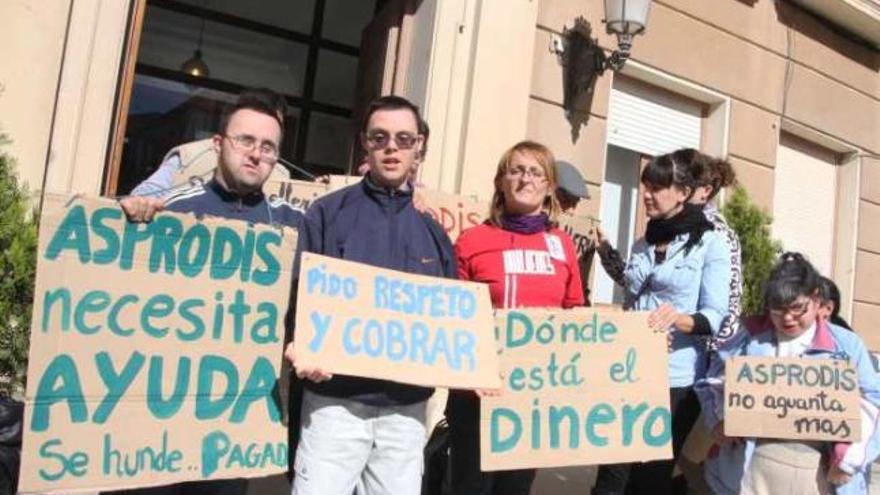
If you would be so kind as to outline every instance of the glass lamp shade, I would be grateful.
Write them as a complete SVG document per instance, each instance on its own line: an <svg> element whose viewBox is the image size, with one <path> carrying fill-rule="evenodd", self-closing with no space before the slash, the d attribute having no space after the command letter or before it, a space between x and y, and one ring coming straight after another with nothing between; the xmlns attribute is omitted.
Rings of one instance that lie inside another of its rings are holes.
<svg viewBox="0 0 880 495"><path fill-rule="evenodd" d="M193 56L181 65L181 71L194 77L208 77L210 73L208 66L202 59L202 55L200 50L196 50Z"/></svg>
<svg viewBox="0 0 880 495"><path fill-rule="evenodd" d="M640 34L645 28L651 5L651 0L604 0L606 27L608 33L622 35L631 35Z"/></svg>

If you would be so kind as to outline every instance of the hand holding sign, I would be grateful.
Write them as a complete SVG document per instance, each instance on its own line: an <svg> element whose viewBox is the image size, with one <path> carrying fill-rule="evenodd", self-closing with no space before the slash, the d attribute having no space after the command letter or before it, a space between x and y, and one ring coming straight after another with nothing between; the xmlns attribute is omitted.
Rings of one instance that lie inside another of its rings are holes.
<svg viewBox="0 0 880 495"><path fill-rule="evenodd" d="M293 341L287 344L285 351L285 357L295 369L297 377L301 379L308 379L314 382L319 383L328 380L332 378L332 374L325 372L320 367L298 366L297 364L295 347Z"/></svg>
<svg viewBox="0 0 880 495"><path fill-rule="evenodd" d="M163 199L151 197L129 196L119 200L119 205L125 213L130 222L150 222L156 214L164 209L165 203Z"/></svg>
<svg viewBox="0 0 880 495"><path fill-rule="evenodd" d="M851 477L847 472L842 471L840 467L836 465L831 465L828 469L826 476L827 481L833 485L838 486L844 485L850 481Z"/></svg>

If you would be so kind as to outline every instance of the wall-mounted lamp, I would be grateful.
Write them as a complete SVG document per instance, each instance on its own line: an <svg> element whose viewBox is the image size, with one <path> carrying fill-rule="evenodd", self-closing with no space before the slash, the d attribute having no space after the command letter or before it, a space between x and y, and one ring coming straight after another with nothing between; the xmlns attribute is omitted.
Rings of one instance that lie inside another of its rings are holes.
<svg viewBox="0 0 880 495"><path fill-rule="evenodd" d="M564 105L567 116L572 126L572 138L576 139L581 125L586 123L592 102L596 79L608 69L619 71L629 58L634 36L645 31L652 0L604 0L606 32L617 35L618 48L609 55L599 46L597 39L592 38L592 27L584 17L580 17L575 20L573 27L565 29L562 40L554 35L551 41L551 51L560 55L563 68L564 94Z"/></svg>
<svg viewBox="0 0 880 495"><path fill-rule="evenodd" d="M646 27L651 4L651 0L605 0L605 21L607 33L616 35L618 43L618 49L605 59L600 71L601 72L608 68L617 71L621 69L629 57L632 44L633 37L644 32Z"/></svg>

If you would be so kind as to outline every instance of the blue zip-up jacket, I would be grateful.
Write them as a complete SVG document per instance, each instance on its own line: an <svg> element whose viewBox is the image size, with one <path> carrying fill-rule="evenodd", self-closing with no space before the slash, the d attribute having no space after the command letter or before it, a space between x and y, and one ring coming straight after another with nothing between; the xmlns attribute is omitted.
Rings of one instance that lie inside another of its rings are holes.
<svg viewBox="0 0 880 495"><path fill-rule="evenodd" d="M180 191L168 197L165 203L166 210L182 213L192 213L200 217L206 215L222 218L239 220L257 224L281 225L295 228L300 230L304 222L304 212L281 198L267 198L261 190L243 197L224 189L214 178L205 183L196 185Z"/></svg>
<svg viewBox="0 0 880 495"><path fill-rule="evenodd" d="M689 234L680 234L668 245L666 259L660 264L656 264L653 246L649 245L644 238L636 242L624 273L626 281L625 307L635 310L652 311L668 301L679 312L692 315L708 323L712 334L717 332L729 311L731 264L730 252L723 238L715 231L706 231L699 242L686 251L684 247ZM681 332L673 329L673 338L669 358L669 381L671 387L684 387L693 385L694 381L704 375L706 366L706 347L700 336Z"/></svg>
<svg viewBox="0 0 880 495"><path fill-rule="evenodd" d="M853 443L825 443L828 460L852 476L849 482L834 489L836 495L867 494L867 473L871 463L880 453L880 429L878 425L878 408L880 404L880 376L874 368L871 358L861 338L853 332L818 319L813 343L801 357L815 359L840 359L848 361L857 372L861 398L860 411L862 423L861 440ZM742 319L742 330L718 351L720 359L714 360L706 376L696 384L695 390L701 403L705 424L712 431L723 418L725 360L735 356L776 356L778 344L772 323L766 317L751 317ZM734 495L740 493L742 480L749 467L756 445L755 438L747 438L742 442L715 447L706 460L705 478L713 492L720 495Z"/></svg>
<svg viewBox="0 0 880 495"><path fill-rule="evenodd" d="M457 278L457 271L451 242L442 227L428 215L418 212L412 205L412 191L383 189L373 184L367 175L362 181L318 199L307 212L304 231L300 238L300 250L410 273L449 278ZM433 393L433 389L383 380L341 375L334 375L333 379L320 383L305 381L305 388L322 395L352 399L371 405L384 406L412 404L427 399Z"/></svg>

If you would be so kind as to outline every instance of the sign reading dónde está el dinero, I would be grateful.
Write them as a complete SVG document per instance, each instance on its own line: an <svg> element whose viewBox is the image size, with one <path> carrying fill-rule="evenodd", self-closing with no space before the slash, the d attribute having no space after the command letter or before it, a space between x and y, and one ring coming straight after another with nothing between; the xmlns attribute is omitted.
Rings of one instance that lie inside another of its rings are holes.
<svg viewBox="0 0 880 495"><path fill-rule="evenodd" d="M496 312L496 333L501 349L500 360L504 382L500 396L481 398L481 468L486 471L524 468L615 463L671 458L671 419L668 393L666 334L652 332L647 325L647 313L606 309L579 308L575 309L516 309Z"/></svg>
<svg viewBox="0 0 880 495"><path fill-rule="evenodd" d="M288 445L276 396L296 234L295 230L167 213L146 224L129 224L116 204L103 199L46 197L41 223L27 390L20 489L25 492L64 492L150 486L193 480L262 476L287 470Z"/></svg>

